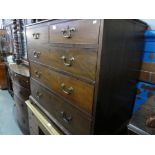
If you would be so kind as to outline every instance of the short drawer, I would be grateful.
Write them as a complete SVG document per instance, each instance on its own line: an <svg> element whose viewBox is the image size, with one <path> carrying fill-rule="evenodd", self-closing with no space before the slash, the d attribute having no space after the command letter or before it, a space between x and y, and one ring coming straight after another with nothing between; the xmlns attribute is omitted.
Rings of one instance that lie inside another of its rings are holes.
<svg viewBox="0 0 155 155"><path fill-rule="evenodd" d="M66 99L67 99L80 108L85 111L89 113L93 112L92 111L93 100L94 86L85 82L79 80L65 75L52 70L50 70L47 68L42 66L35 63L30 62L31 72L31 76L35 79L42 83L47 87L56 93L62 96Z"/></svg>
<svg viewBox="0 0 155 155"><path fill-rule="evenodd" d="M13 83L13 88L14 94L17 94L15 95L24 100L27 100L28 99L30 94L30 90L18 85L15 83Z"/></svg>
<svg viewBox="0 0 155 155"><path fill-rule="evenodd" d="M21 75L14 72L12 74L12 78L13 82L17 83L17 84L22 86L26 88L30 88L30 84L29 77L26 77Z"/></svg>
<svg viewBox="0 0 155 155"><path fill-rule="evenodd" d="M34 25L34 26L27 27L26 30L27 42L28 46L30 44L40 45L40 43L48 43L48 26L43 24L41 26L41 24L38 26Z"/></svg>
<svg viewBox="0 0 155 155"><path fill-rule="evenodd" d="M53 43L57 43L74 44L98 44L99 29L100 25L100 20L75 20L73 21L69 21L61 23L55 24L50 25L50 42Z"/></svg>
<svg viewBox="0 0 155 155"><path fill-rule="evenodd" d="M58 97L49 92L49 91L37 83L33 80L31 80L31 90L33 98L37 101L46 112L56 119L55 123L59 126L59 124L60 124L72 134L90 134L91 121L90 117L89 117L78 110L71 105L67 103ZM60 123L57 123L58 122Z"/></svg>
<svg viewBox="0 0 155 155"><path fill-rule="evenodd" d="M68 48L52 47L46 48L48 47L39 46L33 47L35 46L29 46L29 58L30 60L39 62L51 67L57 68L64 71L74 74L87 79L94 80L95 80L96 69L97 57L97 49L88 49L72 48Z"/></svg>

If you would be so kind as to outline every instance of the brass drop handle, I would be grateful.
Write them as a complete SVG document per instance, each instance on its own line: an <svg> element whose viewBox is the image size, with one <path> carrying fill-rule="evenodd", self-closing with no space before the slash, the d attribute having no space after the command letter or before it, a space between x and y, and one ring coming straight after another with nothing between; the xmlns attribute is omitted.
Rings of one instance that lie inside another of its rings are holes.
<svg viewBox="0 0 155 155"><path fill-rule="evenodd" d="M39 100L40 98L42 95L43 94L38 91L36 91L36 96Z"/></svg>
<svg viewBox="0 0 155 155"><path fill-rule="evenodd" d="M63 56L60 58L64 61L64 65L68 67L69 67L73 65L73 61L75 60L74 57L72 57L67 60L68 59L64 56Z"/></svg>
<svg viewBox="0 0 155 155"><path fill-rule="evenodd" d="M35 58L38 58L40 56L40 52L33 51L33 54Z"/></svg>
<svg viewBox="0 0 155 155"><path fill-rule="evenodd" d="M34 39L39 39L40 37L40 33L33 33L32 35Z"/></svg>
<svg viewBox="0 0 155 155"><path fill-rule="evenodd" d="M62 90L65 94L69 95L73 92L73 88L71 87L67 88L63 82L61 85Z"/></svg>
<svg viewBox="0 0 155 155"><path fill-rule="evenodd" d="M68 123L72 120L72 116L71 115L67 116L67 115L63 110L61 113L63 120L67 123Z"/></svg>
<svg viewBox="0 0 155 155"><path fill-rule="evenodd" d="M38 78L40 78L41 74L41 72L37 71L35 71L35 76Z"/></svg>
<svg viewBox="0 0 155 155"><path fill-rule="evenodd" d="M71 29L68 25L66 29L62 29L61 31L63 35L64 38L71 38L72 36L72 32L75 32L76 29L73 27Z"/></svg>

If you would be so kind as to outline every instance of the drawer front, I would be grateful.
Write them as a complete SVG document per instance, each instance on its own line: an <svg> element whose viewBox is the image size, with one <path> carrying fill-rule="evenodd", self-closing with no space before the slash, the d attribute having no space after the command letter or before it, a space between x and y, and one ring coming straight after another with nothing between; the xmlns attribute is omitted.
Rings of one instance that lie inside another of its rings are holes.
<svg viewBox="0 0 155 155"><path fill-rule="evenodd" d="M15 95L24 100L27 100L28 99L30 94L30 90L18 85L15 83L13 83L13 88L14 94L17 94Z"/></svg>
<svg viewBox="0 0 155 155"><path fill-rule="evenodd" d="M14 99L16 104L16 118L20 126L24 131L27 135L29 133L29 129L28 114L27 107L24 101L20 100L16 95L14 95Z"/></svg>
<svg viewBox="0 0 155 155"><path fill-rule="evenodd" d="M41 25L39 26L35 27L37 26L32 27L34 26L28 27L26 29L27 43L30 44L34 44L39 45L41 43L48 43L48 26L46 25Z"/></svg>
<svg viewBox="0 0 155 155"><path fill-rule="evenodd" d="M13 72L12 74L12 78L13 82L17 83L17 84L29 89L30 87L30 83L29 78L21 75Z"/></svg>
<svg viewBox="0 0 155 155"><path fill-rule="evenodd" d="M58 97L49 92L48 90L41 86L33 80L31 80L31 87L32 95L45 110L51 115L64 127L72 134L90 134L90 128L91 122L90 118L75 108L69 104L65 102Z"/></svg>
<svg viewBox="0 0 155 155"><path fill-rule="evenodd" d="M61 23L50 25L50 42L53 43L78 44L98 44L98 39L100 23L100 20L77 20L75 21L69 21Z"/></svg>
<svg viewBox="0 0 155 155"><path fill-rule="evenodd" d="M50 47L51 48L41 46L37 46L33 48L33 46L29 46L29 59L39 62L52 67L57 68L62 70L91 80L95 80L96 67L97 57L97 50L95 49L86 49L72 48L68 48Z"/></svg>
<svg viewBox="0 0 155 155"><path fill-rule="evenodd" d="M58 94L59 94L70 101L77 106L83 110L84 110L89 113L93 112L92 111L93 98L94 86L81 81L71 77L63 75L63 74L53 71L41 66L31 62L30 64L31 66L31 76L35 79L42 83L47 87Z"/></svg>

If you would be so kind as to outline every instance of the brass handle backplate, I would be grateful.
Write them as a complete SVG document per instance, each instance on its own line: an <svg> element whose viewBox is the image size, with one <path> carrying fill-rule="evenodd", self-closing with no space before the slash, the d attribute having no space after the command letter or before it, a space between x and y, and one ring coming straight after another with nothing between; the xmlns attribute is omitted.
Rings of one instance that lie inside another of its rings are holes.
<svg viewBox="0 0 155 155"><path fill-rule="evenodd" d="M75 32L76 29L73 27L71 29L68 25L66 29L62 29L61 31L63 35L64 38L71 38L72 36L72 32Z"/></svg>
<svg viewBox="0 0 155 155"><path fill-rule="evenodd" d="M67 116L67 115L63 110L61 113L63 120L67 123L68 123L72 120L72 116L71 115Z"/></svg>
<svg viewBox="0 0 155 155"><path fill-rule="evenodd" d="M72 57L67 60L68 59L64 56L63 56L60 58L64 61L64 65L68 67L69 67L73 65L73 61L75 60L74 57Z"/></svg>
<svg viewBox="0 0 155 155"><path fill-rule="evenodd" d="M37 71L35 71L35 76L38 78L40 78L41 74L41 72Z"/></svg>
<svg viewBox="0 0 155 155"><path fill-rule="evenodd" d="M38 58L40 56L40 52L33 51L33 54L35 58Z"/></svg>
<svg viewBox="0 0 155 155"><path fill-rule="evenodd" d="M34 39L39 39L40 37L40 33L33 33L32 35Z"/></svg>
<svg viewBox="0 0 155 155"><path fill-rule="evenodd" d="M63 82L61 85L62 90L65 94L69 95L73 92L73 88L71 87L67 88Z"/></svg>

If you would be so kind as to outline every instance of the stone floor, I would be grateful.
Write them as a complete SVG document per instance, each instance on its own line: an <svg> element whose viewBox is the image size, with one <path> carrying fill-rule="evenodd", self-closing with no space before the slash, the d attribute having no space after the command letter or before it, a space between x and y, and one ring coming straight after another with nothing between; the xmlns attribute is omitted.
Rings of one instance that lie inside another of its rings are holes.
<svg viewBox="0 0 155 155"><path fill-rule="evenodd" d="M10 95L7 90L0 90L0 135L21 135L23 134L19 127L18 126L18 125L15 119L15 116L13 110L14 112L14 103L13 99Z"/></svg>

